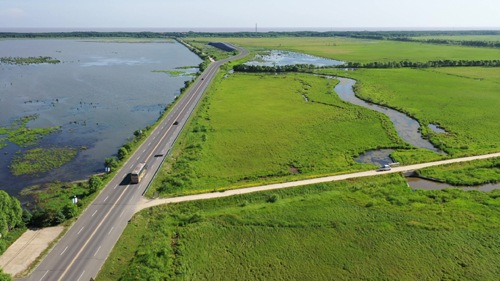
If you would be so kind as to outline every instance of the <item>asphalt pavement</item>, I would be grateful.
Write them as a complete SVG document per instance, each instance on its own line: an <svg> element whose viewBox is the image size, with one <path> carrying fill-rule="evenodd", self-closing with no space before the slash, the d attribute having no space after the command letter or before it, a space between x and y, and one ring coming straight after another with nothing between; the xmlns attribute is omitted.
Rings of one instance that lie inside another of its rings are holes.
<svg viewBox="0 0 500 281"><path fill-rule="evenodd" d="M72 226L64 236L29 276L20 280L52 281L57 280L86 281L96 277L112 249L135 212L136 206L141 200L144 192L164 158L168 153L220 66L227 61L241 58L249 53L245 49L237 48L241 53L234 57L212 63L207 68L148 138L136 151L94 201ZM126 178L139 162L146 162L148 166L148 172L139 184L128 184ZM178 124L174 125L177 120Z"/></svg>

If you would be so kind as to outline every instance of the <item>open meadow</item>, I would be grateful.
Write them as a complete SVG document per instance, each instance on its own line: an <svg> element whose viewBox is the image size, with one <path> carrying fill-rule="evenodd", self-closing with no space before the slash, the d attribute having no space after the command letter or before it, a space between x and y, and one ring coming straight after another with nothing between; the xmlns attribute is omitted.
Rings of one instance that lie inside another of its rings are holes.
<svg viewBox="0 0 500 281"><path fill-rule="evenodd" d="M322 70L317 73L337 74L359 80L355 87L357 95L364 100L391 107L407 114L418 120L422 127L423 135L427 137L438 147L455 157L476 154L483 154L500 150L500 125L497 121L500 117L500 98L498 94L500 73L497 68L489 68L470 67L466 68L387 69L361 69L351 72ZM433 124L447 132L434 132L426 125Z"/></svg>
<svg viewBox="0 0 500 281"><path fill-rule="evenodd" d="M373 169L375 166L359 164L353 161L354 157L368 150L382 148L401 148L410 146L400 139L388 117L380 113L342 101L333 90L338 80L305 74L294 74L278 75L233 73L217 84L204 100L187 132L180 137L179 142L180 156L175 153L168 161L157 180L153 184L152 191L156 191L165 196L213 191L220 187L224 189L245 186L257 182L273 182L341 172L346 172Z"/></svg>
<svg viewBox="0 0 500 281"><path fill-rule="evenodd" d="M315 280L495 280L500 273L500 246L497 237L500 219L500 191L482 192L450 189L430 191L424 190L411 191L401 175L379 176L222 198L165 205L143 210L135 216L114 248L96 280Z"/></svg>
<svg viewBox="0 0 500 281"><path fill-rule="evenodd" d="M363 63L376 61L381 62L387 62L408 60L414 62L424 62L432 60L495 60L500 58L500 49L479 48L458 46L448 46L420 43L415 43L388 41L380 41L364 39L332 37L327 38L323 37L281 37L279 38L210 38L211 41L219 41L228 42L251 49L253 47L290 51L309 54L321 57L338 60L345 61L359 62ZM190 40L195 40L206 41L208 38L190 38Z"/></svg>

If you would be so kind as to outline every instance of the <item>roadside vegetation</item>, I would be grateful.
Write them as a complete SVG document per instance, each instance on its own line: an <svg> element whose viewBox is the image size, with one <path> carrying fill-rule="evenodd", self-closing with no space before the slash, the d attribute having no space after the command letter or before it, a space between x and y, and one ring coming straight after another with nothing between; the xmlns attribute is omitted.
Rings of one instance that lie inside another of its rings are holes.
<svg viewBox="0 0 500 281"><path fill-rule="evenodd" d="M26 224L28 220L25 215L25 213L21 207L19 200L14 197L10 197L4 190L0 190L0 255L2 255L10 245L16 241L26 230ZM7 281L12 280L11 274L4 273L2 268L0 268L0 281Z"/></svg>
<svg viewBox="0 0 500 281"><path fill-rule="evenodd" d="M162 280L230 280L234 279L255 280L321 280L325 279L344 280L379 279L394 280L432 279L449 280L494 280L500 271L498 256L499 252L497 237L500 215L500 191L480 192L451 189L430 191L421 189L412 192L401 175L380 176L248 194L224 198L178 203L149 208L138 213L128 226L103 267L97 280L132 280L149 278Z"/></svg>
<svg viewBox="0 0 500 281"><path fill-rule="evenodd" d="M443 165L426 168L416 171L417 175L420 176L436 179L452 185L467 186L471 186L492 183L496 183L500 182L500 158L494 158L490 159L485 159L466 162Z"/></svg>
<svg viewBox="0 0 500 281"><path fill-rule="evenodd" d="M362 153L372 149L385 148L402 148L410 146L400 139L388 117L382 114L342 101L332 89L339 81L305 74L292 74L280 75L235 73L222 80L215 80L213 89L204 99L188 130L179 137L179 144L154 183L151 190L165 196L204 192L230 188L242 187L261 182L271 182L370 169L375 167L354 162L353 158Z"/></svg>

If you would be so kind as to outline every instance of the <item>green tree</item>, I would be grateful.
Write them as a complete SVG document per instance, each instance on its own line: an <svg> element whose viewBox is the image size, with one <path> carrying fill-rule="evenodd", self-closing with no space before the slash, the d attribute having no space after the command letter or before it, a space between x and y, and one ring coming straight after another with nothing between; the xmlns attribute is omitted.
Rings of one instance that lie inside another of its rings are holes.
<svg viewBox="0 0 500 281"><path fill-rule="evenodd" d="M65 220L66 222L66 217L61 210L58 210L55 217L55 222L58 224L60 224L64 222Z"/></svg>
<svg viewBox="0 0 500 281"><path fill-rule="evenodd" d="M73 204L72 202L67 204L63 207L63 213L66 217L68 219L75 217L78 215L78 208L77 204Z"/></svg>
<svg viewBox="0 0 500 281"><path fill-rule="evenodd" d="M23 209L22 216L22 220L25 225L26 225L30 224L32 217L32 215L30 211L26 209Z"/></svg>
<svg viewBox="0 0 500 281"><path fill-rule="evenodd" d="M0 281L11 281L12 279L11 275L6 273L4 273L2 268L0 268Z"/></svg>
<svg viewBox="0 0 500 281"><path fill-rule="evenodd" d="M105 167L116 168L118 167L118 162L117 162L115 157L110 157L112 158L106 158L105 161L104 165Z"/></svg>
<svg viewBox="0 0 500 281"><path fill-rule="evenodd" d="M124 159L128 154L128 151L123 147L121 147L118 151L118 158L120 161Z"/></svg>
<svg viewBox="0 0 500 281"><path fill-rule="evenodd" d="M92 176L89 180L89 190L93 193L100 189L101 188L103 184L101 178L97 176Z"/></svg>
<svg viewBox="0 0 500 281"><path fill-rule="evenodd" d="M132 150L132 144L130 143L126 143L122 146L128 151L126 152L131 152Z"/></svg>

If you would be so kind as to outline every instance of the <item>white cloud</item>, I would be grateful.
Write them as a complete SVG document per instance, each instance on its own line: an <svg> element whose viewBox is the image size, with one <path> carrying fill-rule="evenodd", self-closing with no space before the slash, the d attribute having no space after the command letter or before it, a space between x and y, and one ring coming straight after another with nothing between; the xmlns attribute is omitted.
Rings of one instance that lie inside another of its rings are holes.
<svg viewBox="0 0 500 281"><path fill-rule="evenodd" d="M9 19L19 19L25 17L26 14L24 10L16 8L8 8L6 9L0 9L0 18Z"/></svg>

